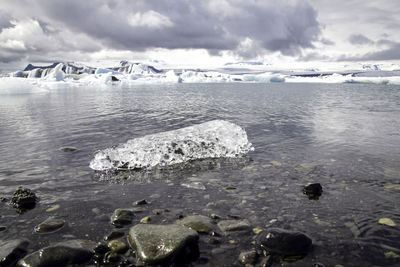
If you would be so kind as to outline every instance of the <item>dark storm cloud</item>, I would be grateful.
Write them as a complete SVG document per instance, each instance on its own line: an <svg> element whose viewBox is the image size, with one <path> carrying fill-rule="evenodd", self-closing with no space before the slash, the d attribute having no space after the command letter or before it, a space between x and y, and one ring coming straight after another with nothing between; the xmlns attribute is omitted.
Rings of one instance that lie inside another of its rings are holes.
<svg viewBox="0 0 400 267"><path fill-rule="evenodd" d="M0 36L0 48L11 46L11 41L20 41L21 48L25 47L27 56L38 51L69 51L73 49L80 51L90 51L90 45L94 44L92 51L97 51L102 48L139 51L151 48L183 49L202 48L214 53L225 50L229 50L239 54L257 55L269 51L278 51L286 55L296 55L304 48L314 47L312 42L319 38L320 32L316 11L306 0L270 1L260 1L218 0L198 1L180 0L170 1L148 0L93 0L89 1L75 0L46 0L38 1L14 0L13 2L4 4L4 9L9 18L14 17L18 24L28 21L33 23L37 22L40 29L30 29L37 32L35 36L28 32L31 38L26 38L10 30L7 36ZM49 38L39 36L39 32ZM89 44L81 44L89 39ZM42 49L41 44L47 44ZM0 18L0 28L2 23Z"/></svg>
<svg viewBox="0 0 400 267"><path fill-rule="evenodd" d="M367 45L374 44L374 42L372 40L361 34L353 34L349 36L349 42L354 45Z"/></svg>

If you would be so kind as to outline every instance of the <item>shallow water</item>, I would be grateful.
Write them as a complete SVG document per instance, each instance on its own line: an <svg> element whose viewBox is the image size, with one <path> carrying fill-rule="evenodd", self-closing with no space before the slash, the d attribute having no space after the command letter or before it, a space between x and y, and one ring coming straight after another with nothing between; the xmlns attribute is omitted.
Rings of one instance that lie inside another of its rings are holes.
<svg viewBox="0 0 400 267"><path fill-rule="evenodd" d="M41 198L36 208L20 215L8 203L1 203L0 225L8 226L1 234L2 241L23 236L32 241L31 249L37 249L53 242L75 237L101 241L104 235L114 229L108 219L115 208L131 207L134 201L144 198L151 202L134 221L151 214L154 223L171 223L180 215L216 213L223 217L236 216L249 219L253 227L275 226L306 232L313 240L315 249L302 260L285 265L307 266L319 261L329 267L339 263L345 266L394 266L400 263L399 258L389 258L384 254L391 251L400 255L400 87L388 85L328 84L166 84L160 85L139 85L128 88L113 86L106 88L59 88L46 92L0 96L0 194L9 197L19 184L30 188ZM128 180L98 177L88 166L96 151L148 134L177 129L216 119L231 121L246 129L249 140L256 149L245 158L231 161L208 160L165 171L156 171L132 175ZM240 251L251 248L252 234L223 237L220 244L211 245L203 235L200 241L200 260L193 265L225 266L240 265L237 260ZM42 235L33 233L33 227L51 216L63 217L69 224L57 233ZM312 182L321 182L324 191L318 200L309 200L302 192L302 186ZM377 224L381 217L391 218L398 226L393 227ZM152 209L171 209L169 216L156 216L151 213ZM205 186L205 190L189 188L181 185L200 181ZM61 147L77 147L76 152L63 152ZM54 211L45 211L54 205L61 205ZM229 186L237 190L224 190Z"/></svg>

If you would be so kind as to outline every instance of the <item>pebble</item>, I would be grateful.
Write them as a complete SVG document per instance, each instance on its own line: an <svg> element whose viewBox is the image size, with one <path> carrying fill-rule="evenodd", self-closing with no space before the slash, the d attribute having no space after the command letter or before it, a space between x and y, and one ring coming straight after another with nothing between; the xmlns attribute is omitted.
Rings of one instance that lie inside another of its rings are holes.
<svg viewBox="0 0 400 267"><path fill-rule="evenodd" d="M54 232L60 229L64 226L65 222L64 220L60 219L53 218L49 218L47 219L35 227L34 230L37 233L47 233Z"/></svg>

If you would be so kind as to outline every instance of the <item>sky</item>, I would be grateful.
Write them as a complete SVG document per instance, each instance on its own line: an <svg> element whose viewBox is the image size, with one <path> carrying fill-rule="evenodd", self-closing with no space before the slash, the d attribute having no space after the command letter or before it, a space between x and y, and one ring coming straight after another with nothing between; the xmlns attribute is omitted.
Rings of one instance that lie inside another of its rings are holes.
<svg viewBox="0 0 400 267"><path fill-rule="evenodd" d="M78 61L94 65L127 60L170 64L175 66L184 65L202 66L223 64L228 62L249 61L260 61L265 63L278 64L285 62L400 62L400 6L397 0L366 1L362 0L222 0L86 0L0 0L0 70L9 70L18 68L32 62Z"/></svg>

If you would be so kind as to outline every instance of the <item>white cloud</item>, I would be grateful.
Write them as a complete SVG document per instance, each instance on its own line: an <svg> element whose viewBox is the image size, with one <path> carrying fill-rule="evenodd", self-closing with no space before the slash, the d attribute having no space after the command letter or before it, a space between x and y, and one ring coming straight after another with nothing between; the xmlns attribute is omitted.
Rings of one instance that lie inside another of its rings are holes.
<svg viewBox="0 0 400 267"><path fill-rule="evenodd" d="M154 28L159 29L173 26L173 24L169 18L153 10L150 10L143 13L139 12L138 12L128 17L128 22L131 26L136 27L143 27Z"/></svg>
<svg viewBox="0 0 400 267"><path fill-rule="evenodd" d="M23 41L17 40L11 40L9 39L5 41L0 41L0 48L9 50L21 52L19 51L25 51L27 50Z"/></svg>

